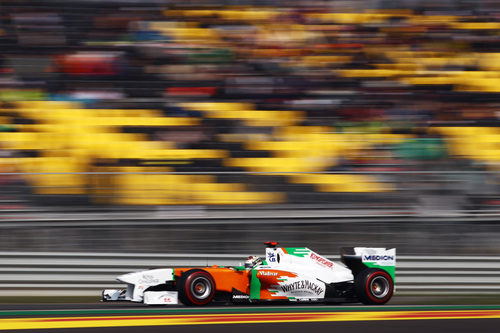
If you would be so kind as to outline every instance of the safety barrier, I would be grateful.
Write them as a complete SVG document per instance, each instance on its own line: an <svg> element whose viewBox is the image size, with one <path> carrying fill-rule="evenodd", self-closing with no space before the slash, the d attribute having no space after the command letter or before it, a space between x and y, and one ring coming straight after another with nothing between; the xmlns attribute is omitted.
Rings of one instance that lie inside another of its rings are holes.
<svg viewBox="0 0 500 333"><path fill-rule="evenodd" d="M116 276L128 272L168 266L236 265L244 261L247 255L229 254L170 254L148 253L135 254L127 253L82 253L36 252L0 252L0 295L5 296L93 296L99 297L101 288L115 288L120 285L114 281ZM397 294L402 295L465 295L500 294L500 257L479 256L397 256ZM334 260L339 260L339 256L326 256Z"/></svg>

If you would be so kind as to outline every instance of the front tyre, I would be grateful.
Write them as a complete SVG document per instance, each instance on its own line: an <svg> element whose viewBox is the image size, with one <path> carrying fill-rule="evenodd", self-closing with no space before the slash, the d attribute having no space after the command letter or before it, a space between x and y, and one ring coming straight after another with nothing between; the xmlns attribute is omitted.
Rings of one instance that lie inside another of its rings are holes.
<svg viewBox="0 0 500 333"><path fill-rule="evenodd" d="M367 268L358 274L355 278L355 292L358 299L363 303L369 305L382 305L389 301L393 294L394 290L394 284L390 275L384 270L372 268Z"/></svg>
<svg viewBox="0 0 500 333"><path fill-rule="evenodd" d="M188 306L200 306L205 305L211 302L215 293L215 282L212 276L206 271L199 269L193 269L183 273L177 282L178 296L182 303Z"/></svg>

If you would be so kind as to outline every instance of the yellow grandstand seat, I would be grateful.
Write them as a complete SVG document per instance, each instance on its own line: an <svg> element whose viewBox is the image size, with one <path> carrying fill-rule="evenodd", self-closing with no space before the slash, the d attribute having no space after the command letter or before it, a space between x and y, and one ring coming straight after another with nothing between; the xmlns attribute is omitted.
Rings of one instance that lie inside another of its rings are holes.
<svg viewBox="0 0 500 333"><path fill-rule="evenodd" d="M278 193L262 193L246 192L246 186L243 184L235 183L223 184L215 183L214 176L200 175L152 174L136 173L146 169L142 168L123 168L131 173L117 175L115 180L118 185L116 203L140 205L146 204L150 205L169 204L245 204L268 203L279 202L284 198Z"/></svg>
<svg viewBox="0 0 500 333"><path fill-rule="evenodd" d="M304 183L315 184L320 192L382 192L393 191L394 189L391 185L378 182L374 177L366 175L336 174L302 174L300 175L294 175L291 177L291 181L297 183Z"/></svg>
<svg viewBox="0 0 500 333"><path fill-rule="evenodd" d="M86 171L80 160L73 157L40 157L32 160L36 161L36 172L41 174L32 174L28 176L31 181L35 191L38 194L62 195L75 194L86 194L86 176L79 173Z"/></svg>

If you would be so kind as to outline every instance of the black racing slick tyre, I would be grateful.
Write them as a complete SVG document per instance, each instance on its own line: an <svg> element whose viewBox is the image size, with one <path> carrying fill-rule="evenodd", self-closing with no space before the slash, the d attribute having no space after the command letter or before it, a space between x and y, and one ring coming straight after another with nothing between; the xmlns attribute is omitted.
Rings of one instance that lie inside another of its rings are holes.
<svg viewBox="0 0 500 333"><path fill-rule="evenodd" d="M390 300L394 291L394 283L390 275L384 270L372 268L367 268L359 273L355 278L355 292L358 299L363 303L367 305L380 305L384 304Z"/></svg>
<svg viewBox="0 0 500 333"><path fill-rule="evenodd" d="M201 306L210 303L213 299L216 291L214 278L207 272L200 269L194 269L184 272L177 282L178 297L182 303L188 306Z"/></svg>

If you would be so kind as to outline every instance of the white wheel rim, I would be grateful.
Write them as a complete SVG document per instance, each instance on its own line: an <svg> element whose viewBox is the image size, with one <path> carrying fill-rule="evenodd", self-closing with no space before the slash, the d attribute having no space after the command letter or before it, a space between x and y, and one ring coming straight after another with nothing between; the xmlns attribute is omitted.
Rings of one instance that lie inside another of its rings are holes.
<svg viewBox="0 0 500 333"><path fill-rule="evenodd" d="M212 290L210 281L206 277L200 276L201 277L197 277L192 281L191 286L191 294L196 298L201 300L206 298L210 295Z"/></svg>
<svg viewBox="0 0 500 333"><path fill-rule="evenodd" d="M377 298L382 298L386 297L389 292L390 289L389 282L385 277L381 276L376 276L370 283L370 291L373 296Z"/></svg>

